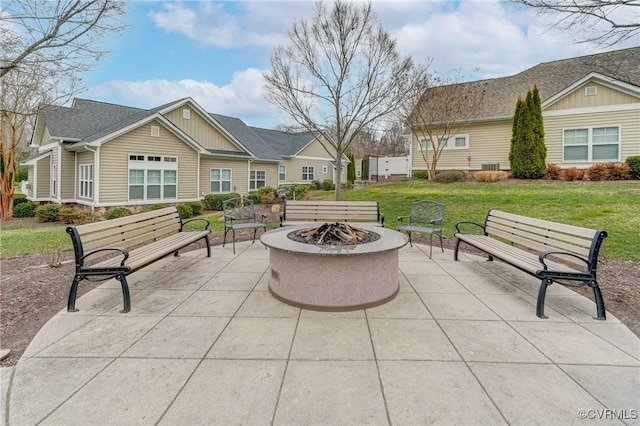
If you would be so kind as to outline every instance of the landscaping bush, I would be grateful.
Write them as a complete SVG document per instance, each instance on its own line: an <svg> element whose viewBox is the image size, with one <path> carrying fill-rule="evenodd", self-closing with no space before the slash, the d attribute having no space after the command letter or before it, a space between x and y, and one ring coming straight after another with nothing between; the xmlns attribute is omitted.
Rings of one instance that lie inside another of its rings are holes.
<svg viewBox="0 0 640 426"><path fill-rule="evenodd" d="M145 210L149 211L153 211L158 210L168 207L169 207L169 204L164 203L160 203L158 204L154 204L150 206Z"/></svg>
<svg viewBox="0 0 640 426"><path fill-rule="evenodd" d="M276 198L276 196L271 192L267 192L261 195L260 196L260 203L265 204L270 204L274 202Z"/></svg>
<svg viewBox="0 0 640 426"><path fill-rule="evenodd" d="M37 218L38 222L55 222L59 220L59 216L61 205L57 204L45 204L37 207L35 211L35 215Z"/></svg>
<svg viewBox="0 0 640 426"><path fill-rule="evenodd" d="M15 194L14 197L13 204L14 208L18 205L29 202L25 194Z"/></svg>
<svg viewBox="0 0 640 426"><path fill-rule="evenodd" d="M437 173L434 180L438 183L451 183L463 181L467 178L464 172L459 170L447 170L443 171Z"/></svg>
<svg viewBox="0 0 640 426"><path fill-rule="evenodd" d="M309 189L309 185L301 184L299 185L295 185L294 190L294 194L290 194L290 195L294 195L296 200L301 200L305 199L306 194Z"/></svg>
<svg viewBox="0 0 640 426"><path fill-rule="evenodd" d="M631 179L631 169L628 164L617 162L606 163L609 171L608 178L610 180L626 180Z"/></svg>
<svg viewBox="0 0 640 426"><path fill-rule="evenodd" d="M181 204L176 206L179 213L182 219L187 219L192 217L193 215L193 210L191 206L187 204Z"/></svg>
<svg viewBox="0 0 640 426"><path fill-rule="evenodd" d="M599 163L593 165L586 170L586 174L590 181L598 181L607 180L609 173L609 169L606 164Z"/></svg>
<svg viewBox="0 0 640 426"><path fill-rule="evenodd" d="M335 187L334 182L330 179L326 179L324 180L323 181L323 189L326 191L330 191L335 189Z"/></svg>
<svg viewBox="0 0 640 426"><path fill-rule="evenodd" d="M427 180L429 175L428 176L428 171L424 170L418 170L413 172L413 179L416 180Z"/></svg>
<svg viewBox="0 0 640 426"><path fill-rule="evenodd" d="M313 180L309 186L310 189L315 190L320 190L322 187L322 183L319 181L321 180Z"/></svg>
<svg viewBox="0 0 640 426"><path fill-rule="evenodd" d="M560 173L560 179L566 181L584 180L584 170L576 168L577 167L571 167L573 168L562 169Z"/></svg>
<svg viewBox="0 0 640 426"><path fill-rule="evenodd" d="M61 207L59 211L59 217L61 222L67 224L73 224L77 225L79 224L83 224L87 222L87 214L82 210L69 207Z"/></svg>
<svg viewBox="0 0 640 426"><path fill-rule="evenodd" d="M495 182L502 181L508 178L509 174L505 171L479 171L474 174L475 181L480 182Z"/></svg>
<svg viewBox="0 0 640 426"><path fill-rule="evenodd" d="M627 158L625 162L630 168L630 174L632 179L636 180L640 180L640 156L632 156Z"/></svg>
<svg viewBox="0 0 640 426"><path fill-rule="evenodd" d="M205 195L204 200L204 204L206 209L211 210L222 211L222 205L223 201L234 198L239 198L240 194L233 192L232 193L222 194L211 194Z"/></svg>
<svg viewBox="0 0 640 426"><path fill-rule="evenodd" d="M554 180L559 180L562 170L562 168L555 164L549 164L544 178Z"/></svg>
<svg viewBox="0 0 640 426"><path fill-rule="evenodd" d="M128 208L124 207L120 207L109 210L105 215L105 219L109 220L118 218L128 216L132 214L130 210Z"/></svg>
<svg viewBox="0 0 640 426"><path fill-rule="evenodd" d="M259 204L261 199L261 196L258 191L251 191L247 196L248 199L252 200L254 204Z"/></svg>
<svg viewBox="0 0 640 426"><path fill-rule="evenodd" d="M18 218L33 217L36 215L35 211L38 206L36 203L28 202L23 202L25 203L20 203L14 207L13 212L13 216Z"/></svg>
<svg viewBox="0 0 640 426"><path fill-rule="evenodd" d="M197 201L193 202L187 203L191 208L194 216L196 216L202 214L203 210L203 206L201 202Z"/></svg>

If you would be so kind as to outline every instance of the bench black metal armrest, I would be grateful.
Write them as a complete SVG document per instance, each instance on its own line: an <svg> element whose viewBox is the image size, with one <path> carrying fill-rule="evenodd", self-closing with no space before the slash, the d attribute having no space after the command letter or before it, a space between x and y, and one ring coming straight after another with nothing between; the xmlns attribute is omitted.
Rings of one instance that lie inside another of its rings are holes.
<svg viewBox="0 0 640 426"><path fill-rule="evenodd" d="M475 222L465 221L460 221L455 224L456 232L456 233L460 233L462 232L459 226L459 225L466 224L473 225L481 228L483 232L484 235L487 235L487 233L484 225L479 224Z"/></svg>
<svg viewBox="0 0 640 426"><path fill-rule="evenodd" d="M543 266L545 271L548 270L548 266L545 262L547 256L554 255L570 256L583 261L586 265L589 271L592 271L592 265L588 260L581 256L572 253L561 251L546 251L539 254L539 260Z"/></svg>
<svg viewBox="0 0 640 426"><path fill-rule="evenodd" d="M210 221L208 219L204 218L193 218L195 219L190 219L181 223L180 229L180 233L183 229L184 225L185 225L190 222L199 221L204 221L206 224L204 229L207 230L208 230L210 225Z"/></svg>
<svg viewBox="0 0 640 426"><path fill-rule="evenodd" d="M384 228L384 224L385 218L384 214L380 213L379 212L380 223Z"/></svg>
<svg viewBox="0 0 640 426"><path fill-rule="evenodd" d="M124 266L124 262L125 263L129 256L129 252L126 248L118 247L108 247L104 248L101 248L93 250L85 254L79 259L79 263L76 267L81 267L84 263L85 259L91 256L100 252L107 251L118 251L124 256L119 266Z"/></svg>

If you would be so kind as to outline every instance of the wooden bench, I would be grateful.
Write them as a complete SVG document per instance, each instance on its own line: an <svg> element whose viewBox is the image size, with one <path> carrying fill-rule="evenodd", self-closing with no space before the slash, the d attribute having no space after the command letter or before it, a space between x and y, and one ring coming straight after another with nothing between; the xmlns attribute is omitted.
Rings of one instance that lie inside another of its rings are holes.
<svg viewBox="0 0 640 426"><path fill-rule="evenodd" d="M211 247L208 237L210 233L208 220L196 218L183 222L176 207L172 207L84 225L67 227L66 231L71 237L74 249L75 263L75 273L68 300L68 312L76 312L75 304L78 286L81 280L100 281L116 278L121 284L124 302L122 313L129 312L131 307L129 290L126 276L135 271L159 259L172 253L177 256L178 250L200 239L204 239L207 247L207 256L211 257ZM182 226L191 221L205 221L204 230L192 231L184 231Z"/></svg>
<svg viewBox="0 0 640 426"><path fill-rule="evenodd" d="M384 215L380 213L378 201L305 201L285 200L283 210L280 214L280 226L308 223L311 222L374 222L384 227Z"/></svg>
<svg viewBox="0 0 640 426"><path fill-rule="evenodd" d="M555 282L567 286L589 286L593 288L597 310L597 319L606 320L604 303L596 275L598 256L602 242L607 236L606 231L595 230L512 214L492 209L487 214L484 225L472 222L461 221L456 224L454 260L458 260L459 248L461 241L489 254L489 262L495 257L542 280L538 294L536 315L540 318L547 318L544 314L544 304L547 287ZM480 228L481 233L472 233L462 232L463 228L470 229L470 227Z"/></svg>

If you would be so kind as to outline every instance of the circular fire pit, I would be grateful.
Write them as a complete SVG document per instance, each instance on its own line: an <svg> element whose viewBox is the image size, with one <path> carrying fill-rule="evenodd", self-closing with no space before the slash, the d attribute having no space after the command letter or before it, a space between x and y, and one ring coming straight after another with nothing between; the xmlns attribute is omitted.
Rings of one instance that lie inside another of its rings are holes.
<svg viewBox="0 0 640 426"><path fill-rule="evenodd" d="M268 231L260 237L262 243L270 249L270 273L269 290L278 299L286 303L306 309L330 311L350 311L380 305L393 299L398 291L398 250L407 244L408 240L404 234L390 229L364 224L358 224L354 227L379 234L380 238L375 241L353 245L316 245L295 241L289 238L288 234L304 229L308 229L311 225L287 226Z"/></svg>

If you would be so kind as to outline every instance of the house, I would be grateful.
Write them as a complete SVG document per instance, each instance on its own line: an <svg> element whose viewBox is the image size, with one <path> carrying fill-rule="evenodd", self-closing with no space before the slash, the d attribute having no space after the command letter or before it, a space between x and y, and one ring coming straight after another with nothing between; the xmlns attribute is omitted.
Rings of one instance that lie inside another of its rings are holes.
<svg viewBox="0 0 640 426"><path fill-rule="evenodd" d="M623 162L629 156L640 155L640 46L627 49L539 64L516 75L449 86L463 94L482 93L482 102L473 106L473 110L459 112L467 123L447 139L437 165L437 169L477 170L494 167L509 170L509 156L513 114L518 97L525 98L527 91L537 86L541 98L547 150L547 164L555 164L561 167L587 168L596 163L611 162ZM412 127L411 159L412 171L427 169L421 150L431 148L425 137L424 128L415 121ZM430 96L437 88L427 89L420 102L428 105Z"/></svg>
<svg viewBox="0 0 640 426"><path fill-rule="evenodd" d="M334 142L325 134L283 132L249 127L240 119L207 112L191 98L185 98L150 109L142 109L77 98L70 107L51 106L43 108L37 117L31 147L37 149L37 154L22 163L28 166L27 198L33 201L71 204L104 210L118 206L137 208L158 203L177 203L201 200L208 194L236 192L243 194L264 186L276 187L284 183L309 183L324 176L322 172L327 170L326 179L334 178L329 169L336 152Z"/></svg>

